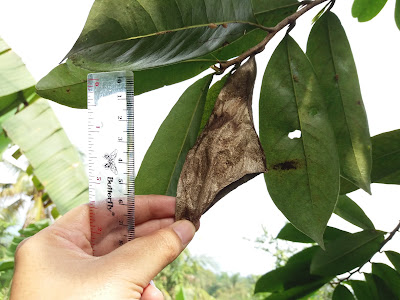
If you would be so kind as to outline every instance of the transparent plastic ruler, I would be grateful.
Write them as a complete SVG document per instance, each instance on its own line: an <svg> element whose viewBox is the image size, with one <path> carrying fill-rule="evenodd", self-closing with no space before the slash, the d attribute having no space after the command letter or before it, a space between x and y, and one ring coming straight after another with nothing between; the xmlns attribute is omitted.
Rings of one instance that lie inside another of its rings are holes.
<svg viewBox="0 0 400 300"><path fill-rule="evenodd" d="M91 236L91 243L93 251L93 255L98 256L108 253L111 249L121 245L133 239L135 230L134 223L134 148L133 73L129 71L118 71L116 72L92 73L88 75L87 88L88 124L88 159L89 193Z"/></svg>

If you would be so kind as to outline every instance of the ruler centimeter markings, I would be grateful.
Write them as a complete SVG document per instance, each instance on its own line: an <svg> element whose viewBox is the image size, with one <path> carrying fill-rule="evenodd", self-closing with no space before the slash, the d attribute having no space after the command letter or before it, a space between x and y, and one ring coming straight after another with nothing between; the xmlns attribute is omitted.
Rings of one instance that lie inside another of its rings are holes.
<svg viewBox="0 0 400 300"><path fill-rule="evenodd" d="M88 161L89 195L91 238L91 244L93 251L93 255L98 256L106 254L112 249L134 239L135 231L134 209L135 205L134 178L134 111L133 72L127 71L118 71L114 72L94 73L88 74L87 87L88 127ZM108 245L111 240L112 246Z"/></svg>

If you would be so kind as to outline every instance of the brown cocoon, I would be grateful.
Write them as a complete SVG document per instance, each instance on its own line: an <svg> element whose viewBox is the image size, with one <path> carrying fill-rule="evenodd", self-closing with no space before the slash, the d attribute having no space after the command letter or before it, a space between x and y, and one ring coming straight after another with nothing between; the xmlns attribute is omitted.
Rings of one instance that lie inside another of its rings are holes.
<svg viewBox="0 0 400 300"><path fill-rule="evenodd" d="M188 153L178 181L176 204L176 220L185 219L195 222L212 206L224 196L237 187L257 175L267 171L264 153L257 134L254 128L251 105L254 84L256 76L256 64L253 56L246 63L241 66L228 78L217 99L212 113L203 131L192 148Z"/></svg>

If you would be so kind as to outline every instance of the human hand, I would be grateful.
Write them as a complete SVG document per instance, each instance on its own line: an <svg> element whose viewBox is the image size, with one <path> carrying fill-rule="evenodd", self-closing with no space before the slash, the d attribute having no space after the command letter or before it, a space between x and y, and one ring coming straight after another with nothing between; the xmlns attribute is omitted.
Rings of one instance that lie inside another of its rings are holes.
<svg viewBox="0 0 400 300"><path fill-rule="evenodd" d="M44 229L35 235L25 240L19 245L15 254L15 271L12 284L11 295L11 300L28 299L60 299L129 299L156 300L163 299L162 293L148 282L178 256L192 239L195 233L195 226L190 222L185 220L174 223L175 205L175 197L155 195L135 196L135 239L117 248L115 242L117 233L113 231L108 232L102 242L104 255L94 257L90 242L89 204L82 205L72 210L59 219L52 225Z"/></svg>

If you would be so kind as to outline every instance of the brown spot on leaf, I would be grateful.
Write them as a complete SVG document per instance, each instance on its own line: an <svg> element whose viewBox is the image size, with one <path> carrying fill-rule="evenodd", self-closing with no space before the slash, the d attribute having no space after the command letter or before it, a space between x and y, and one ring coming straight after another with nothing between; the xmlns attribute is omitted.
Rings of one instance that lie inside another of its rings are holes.
<svg viewBox="0 0 400 300"><path fill-rule="evenodd" d="M296 83L297 81L298 83L299 79L297 75L293 75L293 79Z"/></svg>
<svg viewBox="0 0 400 300"><path fill-rule="evenodd" d="M295 160L291 160L289 161L285 161L285 162L274 165L273 168L275 170L284 170L284 171L293 169L297 169L298 165L298 162Z"/></svg>
<svg viewBox="0 0 400 300"><path fill-rule="evenodd" d="M230 44L228 41L225 41L222 45L222 46L226 46Z"/></svg>
<svg viewBox="0 0 400 300"><path fill-rule="evenodd" d="M339 75L337 73L335 76L335 79L338 83L339 79Z"/></svg>
<svg viewBox="0 0 400 300"><path fill-rule="evenodd" d="M227 28L229 26L225 23L222 24L223 28Z"/></svg>
<svg viewBox="0 0 400 300"><path fill-rule="evenodd" d="M357 105L361 105L361 101L359 99L357 102Z"/></svg>
<svg viewBox="0 0 400 300"><path fill-rule="evenodd" d="M70 93L70 89L69 88L65 90L67 91L65 92Z"/></svg>
<svg viewBox="0 0 400 300"><path fill-rule="evenodd" d="M218 27L219 26L214 23L210 23L208 26L209 28L214 29Z"/></svg>

